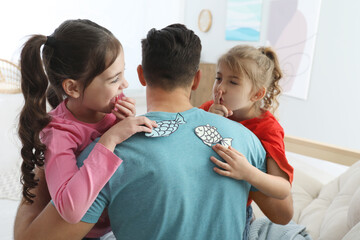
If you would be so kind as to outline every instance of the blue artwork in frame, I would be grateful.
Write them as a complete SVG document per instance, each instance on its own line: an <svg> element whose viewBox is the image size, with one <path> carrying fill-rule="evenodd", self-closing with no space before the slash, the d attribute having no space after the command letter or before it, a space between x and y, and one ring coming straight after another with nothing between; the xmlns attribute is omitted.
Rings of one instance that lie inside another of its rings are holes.
<svg viewBox="0 0 360 240"><path fill-rule="evenodd" d="M260 28L262 12L262 0L227 0L227 11L226 32L225 36L226 40L256 42L260 40Z"/></svg>

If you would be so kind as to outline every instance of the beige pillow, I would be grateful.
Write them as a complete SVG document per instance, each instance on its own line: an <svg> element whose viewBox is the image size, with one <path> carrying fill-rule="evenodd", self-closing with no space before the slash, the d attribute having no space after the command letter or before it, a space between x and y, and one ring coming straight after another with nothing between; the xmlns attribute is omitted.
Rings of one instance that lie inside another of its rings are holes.
<svg viewBox="0 0 360 240"><path fill-rule="evenodd" d="M319 196L306 207L302 212L299 221L299 223L306 226L309 233L314 239L325 240L335 240L342 239L350 229L348 222L348 217L349 207L355 193L359 189L360 175L360 161L351 166L348 170L333 181L323 187L320 192Z"/></svg>

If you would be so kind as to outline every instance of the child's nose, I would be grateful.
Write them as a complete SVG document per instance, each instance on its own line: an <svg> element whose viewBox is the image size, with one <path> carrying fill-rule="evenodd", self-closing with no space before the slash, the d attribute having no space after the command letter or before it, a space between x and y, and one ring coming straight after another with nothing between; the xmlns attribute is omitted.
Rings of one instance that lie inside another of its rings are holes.
<svg viewBox="0 0 360 240"><path fill-rule="evenodd" d="M223 84L221 82L218 86L217 91L220 92L220 90L223 94L224 92L225 88Z"/></svg>
<svg viewBox="0 0 360 240"><path fill-rule="evenodd" d="M125 78L124 81L120 84L119 88L123 89L128 87L129 85L129 84Z"/></svg>

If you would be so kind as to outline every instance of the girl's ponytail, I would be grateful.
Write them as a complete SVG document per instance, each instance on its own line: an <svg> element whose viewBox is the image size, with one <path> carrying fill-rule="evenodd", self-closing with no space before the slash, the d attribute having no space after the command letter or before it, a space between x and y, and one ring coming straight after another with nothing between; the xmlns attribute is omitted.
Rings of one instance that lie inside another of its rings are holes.
<svg viewBox="0 0 360 240"><path fill-rule="evenodd" d="M26 42L21 53L20 66L21 64L21 87L25 102L20 114L18 131L20 139L22 143L21 154L23 161L21 168L22 174L21 181L23 185L23 196L27 202L32 203L35 195L30 192L31 189L37 186L37 179L35 179L34 169L36 165L41 167L44 163L44 154L46 147L40 140L40 133L45 126L50 122L50 117L47 113L46 108L46 94L48 86L48 79L46 74L45 74L41 56L41 47L47 40L46 36L38 35L34 35Z"/></svg>
<svg viewBox="0 0 360 240"><path fill-rule="evenodd" d="M267 91L265 96L263 99L263 108L267 110L271 109L273 113L275 112L278 107L279 103L277 99L278 96L281 92L281 88L279 84L279 80L281 79L283 75L280 66L277 55L276 55L275 51L268 47L262 47L258 49L269 58L273 63L273 67L272 71L271 80L268 87L267 86Z"/></svg>

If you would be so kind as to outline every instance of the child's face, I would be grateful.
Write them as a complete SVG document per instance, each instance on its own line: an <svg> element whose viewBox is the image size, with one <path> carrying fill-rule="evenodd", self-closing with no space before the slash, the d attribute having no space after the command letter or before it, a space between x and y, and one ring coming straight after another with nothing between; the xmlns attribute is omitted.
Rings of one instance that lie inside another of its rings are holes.
<svg viewBox="0 0 360 240"><path fill-rule="evenodd" d="M90 110L98 112L106 113L110 113L114 106L115 98L121 94L122 94L123 90L128 87L128 83L124 76L124 67L125 67L123 50L121 52L113 64L98 76L94 78L90 85L85 89L83 101L83 105Z"/></svg>
<svg viewBox="0 0 360 240"><path fill-rule="evenodd" d="M218 66L216 79L214 83L213 90L213 100L220 95L220 104L225 105L229 109L233 111L240 110L247 110L251 108L254 103L251 99L252 97L252 84L249 78L243 77L238 74L236 74L232 71L229 68L226 64L220 63Z"/></svg>

